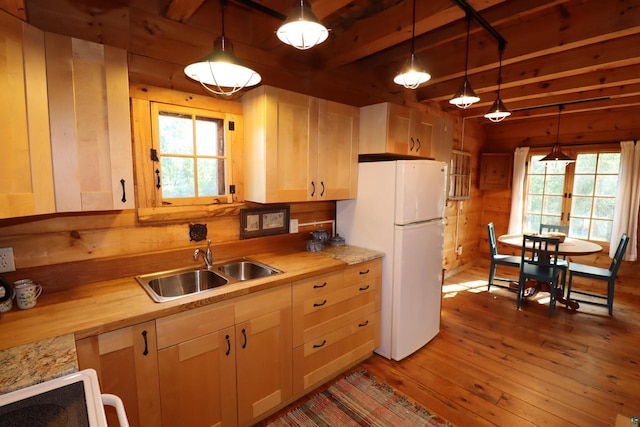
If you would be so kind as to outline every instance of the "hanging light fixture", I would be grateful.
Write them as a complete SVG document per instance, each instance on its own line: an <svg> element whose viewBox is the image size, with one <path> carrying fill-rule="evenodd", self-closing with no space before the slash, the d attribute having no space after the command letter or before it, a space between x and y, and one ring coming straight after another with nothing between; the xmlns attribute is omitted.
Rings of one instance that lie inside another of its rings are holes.
<svg viewBox="0 0 640 427"><path fill-rule="evenodd" d="M206 90L215 94L229 96L237 92L246 87L257 85L261 80L261 76L253 70L240 64L233 52L233 45L225 38L224 21L224 11L228 0L221 0L222 22L222 35L216 41L214 45L214 51L200 61L189 65L184 70L185 74L189 77L199 82Z"/></svg>
<svg viewBox="0 0 640 427"><path fill-rule="evenodd" d="M505 43L501 41L499 44L499 53L500 57L499 64L499 71L498 82L497 97L489 110L484 116L486 118L494 122L499 122L503 120L511 114L511 113L505 106L500 97L501 77L502 56L505 48Z"/></svg>
<svg viewBox="0 0 640 427"><path fill-rule="evenodd" d="M420 85L431 79L431 75L425 71L424 67L419 60L415 60L415 33L416 11L416 0L413 0L413 20L411 44L411 54L410 59L407 60L403 66L399 74L392 80L397 84L401 85L408 89L415 89Z"/></svg>
<svg viewBox="0 0 640 427"><path fill-rule="evenodd" d="M558 116L557 133L556 142L552 148L551 152L537 162L548 164L552 162L561 162L566 165L576 161L561 150L559 142L560 130L560 116L561 112L564 108L564 105L559 105Z"/></svg>
<svg viewBox="0 0 640 427"><path fill-rule="evenodd" d="M465 109L471 105L479 101L480 99L476 94L469 83L467 75L469 50L469 40L471 19L471 15L468 11L466 15L467 23L466 54L465 61L465 69L464 80L461 86L449 102L454 105L460 108Z"/></svg>
<svg viewBox="0 0 640 427"><path fill-rule="evenodd" d="M277 31L277 37L284 43L301 50L305 50L313 47L325 41L328 36L328 29L322 25L313 12L309 4L304 0L300 0L300 5L295 7L283 24Z"/></svg>

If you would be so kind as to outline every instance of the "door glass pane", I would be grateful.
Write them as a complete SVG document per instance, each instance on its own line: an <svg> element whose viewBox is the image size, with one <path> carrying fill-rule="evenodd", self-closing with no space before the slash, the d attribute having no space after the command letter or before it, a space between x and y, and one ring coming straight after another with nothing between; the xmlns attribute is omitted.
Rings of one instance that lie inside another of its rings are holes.
<svg viewBox="0 0 640 427"><path fill-rule="evenodd" d="M598 173L603 174L615 174L617 175L619 171L620 153L603 153L599 155L598 166Z"/></svg>
<svg viewBox="0 0 640 427"><path fill-rule="evenodd" d="M574 216L587 217L591 216L592 202L592 197L573 197L572 215Z"/></svg>
<svg viewBox="0 0 640 427"><path fill-rule="evenodd" d="M595 193L596 196L615 196L617 191L618 175L599 175L596 180L596 184Z"/></svg>
<svg viewBox="0 0 640 427"><path fill-rule="evenodd" d="M191 197L195 196L194 166L193 158L185 158L164 156L160 158L162 171L161 176L161 187L163 197Z"/></svg>
<svg viewBox="0 0 640 427"><path fill-rule="evenodd" d="M591 196L594 192L594 184L595 180L593 175L576 175L574 181L573 194L574 196L579 195L587 195Z"/></svg>
<svg viewBox="0 0 640 427"><path fill-rule="evenodd" d="M575 165L575 173L578 174L584 174L582 173L592 174L596 172L597 154L593 153L594 154L578 154Z"/></svg>
<svg viewBox="0 0 640 427"><path fill-rule="evenodd" d="M612 221L600 220L596 220L594 219L591 224L590 237L593 240L605 240L603 241L609 240L611 233L612 225Z"/></svg>

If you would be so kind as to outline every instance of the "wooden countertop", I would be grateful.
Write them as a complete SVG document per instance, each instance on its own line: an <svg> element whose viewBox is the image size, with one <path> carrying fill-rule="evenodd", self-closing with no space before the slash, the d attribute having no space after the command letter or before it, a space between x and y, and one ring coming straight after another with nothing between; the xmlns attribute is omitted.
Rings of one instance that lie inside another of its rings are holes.
<svg viewBox="0 0 640 427"><path fill-rule="evenodd" d="M15 309L2 315L0 322L0 350L71 333L78 339L147 321L206 305L249 294L313 276L343 269L349 264L365 261L383 256L381 252L352 247L343 247L338 252L296 252L263 254L249 257L283 271L280 275L231 284L208 291L204 294L196 294L164 303L155 303L133 277L127 277L75 287L67 291L48 294L44 293L38 300L36 307L26 310Z"/></svg>

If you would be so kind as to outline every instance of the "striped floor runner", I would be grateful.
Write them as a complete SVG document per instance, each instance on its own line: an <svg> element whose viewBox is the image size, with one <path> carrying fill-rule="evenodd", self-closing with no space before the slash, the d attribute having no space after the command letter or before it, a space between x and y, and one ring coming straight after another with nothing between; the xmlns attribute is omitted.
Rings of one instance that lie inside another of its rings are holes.
<svg viewBox="0 0 640 427"><path fill-rule="evenodd" d="M377 382L373 376L365 370L361 370L348 375L324 391L312 397L303 404L270 423L268 427L297 426L337 426L341 427L354 426L398 427L403 426L431 426L446 427L453 426L449 422L430 412L419 405L409 402L406 397L399 394L386 384Z"/></svg>

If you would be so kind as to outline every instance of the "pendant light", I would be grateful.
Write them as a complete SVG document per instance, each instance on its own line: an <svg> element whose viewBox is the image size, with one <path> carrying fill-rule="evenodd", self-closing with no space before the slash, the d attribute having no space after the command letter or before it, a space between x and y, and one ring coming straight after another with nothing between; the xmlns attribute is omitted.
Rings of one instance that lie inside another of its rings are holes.
<svg viewBox="0 0 640 427"><path fill-rule="evenodd" d="M499 53L500 57L499 64L499 70L498 83L497 98L489 110L484 116L486 118L494 122L499 122L503 120L511 114L511 113L505 106L500 97L501 76L502 58L503 52L505 48L505 44L501 41L499 44Z"/></svg>
<svg viewBox="0 0 640 427"><path fill-rule="evenodd" d="M257 85L261 80L261 76L253 70L240 64L233 52L232 44L225 38L224 21L224 11L228 0L221 0L222 22L222 36L216 40L213 52L198 62L188 65L184 70L185 74L189 77L199 82L208 91L215 94L229 96L247 87Z"/></svg>
<svg viewBox="0 0 640 427"><path fill-rule="evenodd" d="M328 36L328 29L322 25L313 12L309 4L304 0L300 0L300 5L295 7L283 24L277 31L277 37L284 43L301 50L305 50L313 47L325 41Z"/></svg>
<svg viewBox="0 0 640 427"><path fill-rule="evenodd" d="M561 162L565 165L570 163L575 162L575 160L563 152L561 150L559 142L560 128L560 116L561 112L564 108L564 105L559 105L558 116L557 133L556 142L553 147L551 152L541 159L537 161L543 163L546 165L552 162Z"/></svg>
<svg viewBox="0 0 640 427"><path fill-rule="evenodd" d="M411 54L410 59L407 60L403 66L399 74L392 80L397 84L401 85L408 89L416 89L421 84L431 79L431 75L425 71L424 67L419 60L415 60L415 33L416 11L416 0L413 0L413 20L411 44Z"/></svg>
<svg viewBox="0 0 640 427"><path fill-rule="evenodd" d="M471 13L466 13L467 25L466 51L465 64L465 69L464 80L461 86L449 102L454 105L460 108L465 109L471 105L479 101L480 99L476 94L469 83L467 75L469 50L469 42L471 18Z"/></svg>

